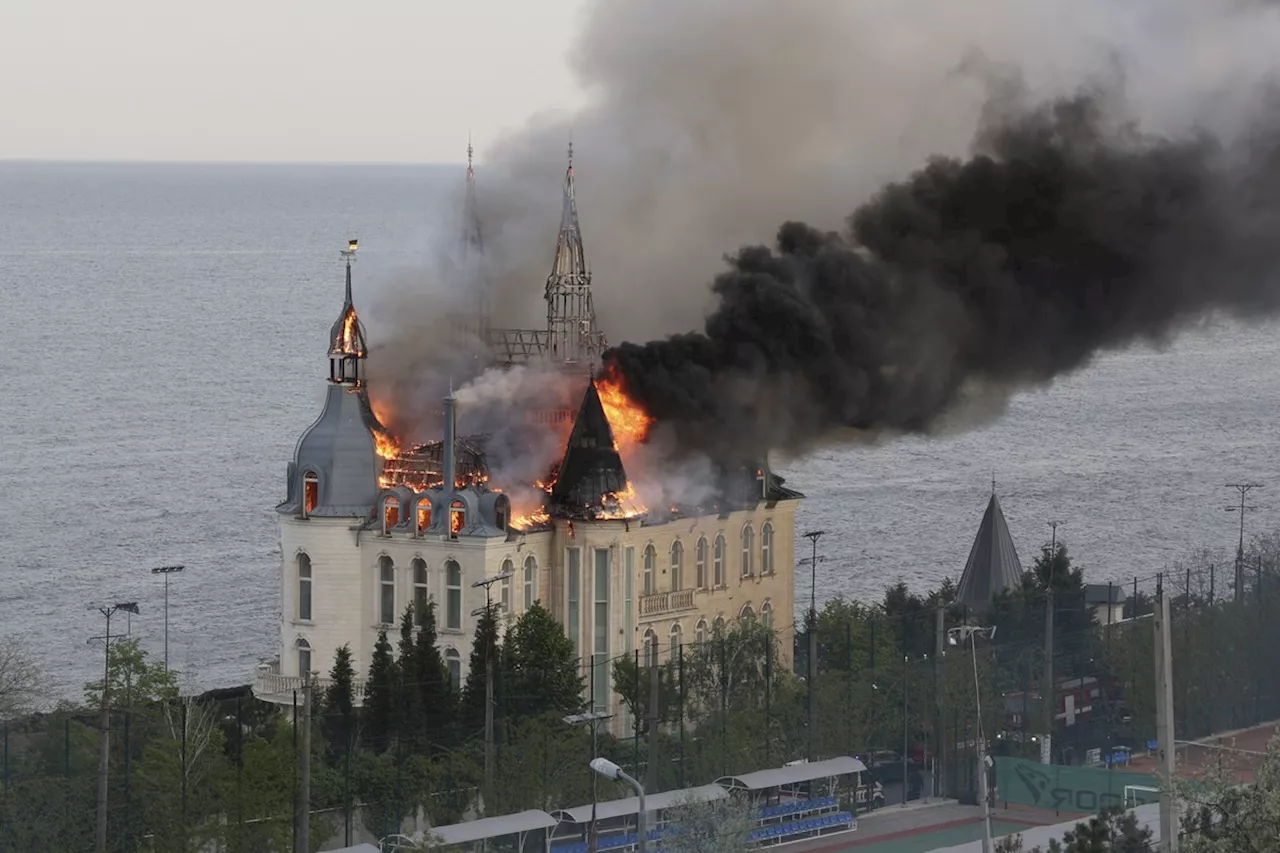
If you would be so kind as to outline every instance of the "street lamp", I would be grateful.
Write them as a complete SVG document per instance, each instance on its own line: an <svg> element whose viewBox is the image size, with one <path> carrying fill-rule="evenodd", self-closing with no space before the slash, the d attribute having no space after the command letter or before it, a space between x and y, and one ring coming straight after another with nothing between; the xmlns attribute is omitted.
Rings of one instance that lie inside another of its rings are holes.
<svg viewBox="0 0 1280 853"><path fill-rule="evenodd" d="M104 638L104 676L102 696L101 719L100 763L98 782L95 849L96 853L105 853L106 847L108 796L108 775L110 751L109 739L110 725L109 663L110 659L110 623L113 613L122 610L129 614L139 614L137 602L119 602L109 605L91 605L91 609L96 609L103 614L106 620L106 632Z"/></svg>
<svg viewBox="0 0 1280 853"><path fill-rule="evenodd" d="M974 679L977 720L979 779L980 786L979 793L982 799L984 828L983 843L983 853L992 853L993 845L991 818L991 804L988 789L988 775L991 762L986 753L982 721L980 689L976 659L976 638L981 635L993 640L996 633L996 626L982 627L965 625L947 630L949 645L956 646L967 640L970 644Z"/></svg>
<svg viewBox="0 0 1280 853"><path fill-rule="evenodd" d="M638 831L638 848L640 853L645 853L647 844L647 817L645 801L645 792L641 783L624 771L617 764L603 757L596 757L590 763L590 768L598 774L612 780L628 782L637 792L639 806L637 827Z"/></svg>
<svg viewBox="0 0 1280 853"><path fill-rule="evenodd" d="M803 533L803 537L810 539L812 546L812 557L798 561L801 566L808 565L811 569L811 605L810 610L811 628L816 626L816 566L820 563L825 562L826 557L818 558L817 549L818 540L826 533L822 530L814 530Z"/></svg>
<svg viewBox="0 0 1280 853"><path fill-rule="evenodd" d="M485 655L485 726L484 730L485 744L485 797L493 796L495 768L494 699L494 678L493 669L495 664L490 655L492 644L486 642ZM472 617L492 614L491 587L494 583L512 578L514 570L508 570L499 574L474 581L471 585L472 589L483 587L485 591L486 603L484 609L473 611Z"/></svg>
<svg viewBox="0 0 1280 853"><path fill-rule="evenodd" d="M169 576L184 571L184 565L170 565L150 569L153 575L163 575L164 579L164 666L167 673L169 669L169 647L168 636L169 622L168 615L169 593Z"/></svg>
<svg viewBox="0 0 1280 853"><path fill-rule="evenodd" d="M585 713L569 715L562 718L564 723L573 726L584 724L590 724L592 736L592 759L598 758L598 726L600 722L611 719L613 715L592 710ZM597 838L596 822L597 818L597 805L598 799L596 779L593 775L592 780L592 813L589 834L589 849L592 853L596 850Z"/></svg>

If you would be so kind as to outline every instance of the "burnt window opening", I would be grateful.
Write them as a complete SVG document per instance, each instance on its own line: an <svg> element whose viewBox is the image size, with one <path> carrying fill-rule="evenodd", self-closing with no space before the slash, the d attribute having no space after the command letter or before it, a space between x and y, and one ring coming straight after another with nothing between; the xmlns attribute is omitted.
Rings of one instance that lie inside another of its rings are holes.
<svg viewBox="0 0 1280 853"><path fill-rule="evenodd" d="M495 504L495 525L499 530L506 531L510 512L509 505L505 498L499 498Z"/></svg>
<svg viewBox="0 0 1280 853"><path fill-rule="evenodd" d="M450 537L456 539L466 523L466 505L461 499L454 499L450 505Z"/></svg>
<svg viewBox="0 0 1280 853"><path fill-rule="evenodd" d="M430 528L432 520L432 509L429 501L423 500L417 505L417 523L416 527L418 535L421 536Z"/></svg>
<svg viewBox="0 0 1280 853"><path fill-rule="evenodd" d="M388 497L384 499L383 508L383 534L390 534L391 530L400 523L400 502L398 498L392 497Z"/></svg>
<svg viewBox="0 0 1280 853"><path fill-rule="evenodd" d="M308 471L304 474L303 481L303 512L304 516L308 515L314 511L318 505L319 495L319 490L318 475L314 472Z"/></svg>

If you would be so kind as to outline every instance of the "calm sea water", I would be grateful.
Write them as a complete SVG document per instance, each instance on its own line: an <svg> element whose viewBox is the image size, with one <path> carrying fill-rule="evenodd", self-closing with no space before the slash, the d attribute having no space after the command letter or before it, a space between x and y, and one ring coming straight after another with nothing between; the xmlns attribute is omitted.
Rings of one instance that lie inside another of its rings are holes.
<svg viewBox="0 0 1280 853"><path fill-rule="evenodd" d="M337 251L349 235L361 238L357 301L375 309L378 283L421 251L429 201L459 175L451 168L0 164L0 315L7 400L0 411L0 634L21 633L40 651L61 693L72 694L97 671L102 652L87 641L104 627L91 602L137 599L143 612L130 626L158 654L162 645L162 586L149 567L180 561L188 568L170 587L170 655L190 687L245 682L259 659L275 653L279 558L275 504L282 498L284 468L298 436L320 410L326 332L341 299ZM784 467L789 483L807 493L800 524L825 529L818 593L874 597L898 578L923 589L961 571L995 474L1007 518L1025 562L1048 536L1047 520L1057 519L1078 561L1099 581L1151 574L1196 546L1231 547L1237 518L1224 512L1228 481L1273 479L1280 442L1272 424L1280 397L1280 326L1215 323L1185 334L1165 353L1145 349L1105 355L1087 370L1017 398L1001 420L954 437L831 450ZM1252 526L1274 528L1280 515L1280 496L1261 491ZM797 579L797 600L808 600L808 573ZM376 311L367 311L371 336L377 336Z"/></svg>

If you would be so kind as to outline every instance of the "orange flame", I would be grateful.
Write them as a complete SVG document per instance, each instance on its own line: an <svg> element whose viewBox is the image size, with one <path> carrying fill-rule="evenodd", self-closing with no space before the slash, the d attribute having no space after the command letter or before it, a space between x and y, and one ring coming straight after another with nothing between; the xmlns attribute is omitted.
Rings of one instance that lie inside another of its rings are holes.
<svg viewBox="0 0 1280 853"><path fill-rule="evenodd" d="M334 341L334 349L336 353L361 357L366 354L360 340L357 315L353 306L349 307L343 317L341 335L339 340Z"/></svg>
<svg viewBox="0 0 1280 853"><path fill-rule="evenodd" d="M390 431L387 426L391 414L385 402L369 395L369 404L378 426L373 431L376 453L384 459L394 459L398 457L401 449L399 441Z"/></svg>
<svg viewBox="0 0 1280 853"><path fill-rule="evenodd" d="M544 507L539 507L538 509L530 513L514 517L509 525L518 530L525 530L544 525L550 522L550 516Z"/></svg>
<svg viewBox="0 0 1280 853"><path fill-rule="evenodd" d="M606 417L609 422L619 452L624 453L635 445L644 442L653 423L653 418L626 393L623 380L611 367L603 377L596 380L596 386Z"/></svg>

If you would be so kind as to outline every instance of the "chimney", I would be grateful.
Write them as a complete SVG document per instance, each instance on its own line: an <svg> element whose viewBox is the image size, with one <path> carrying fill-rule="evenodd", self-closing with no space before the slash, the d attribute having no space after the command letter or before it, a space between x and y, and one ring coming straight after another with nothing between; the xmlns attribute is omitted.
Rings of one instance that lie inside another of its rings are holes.
<svg viewBox="0 0 1280 853"><path fill-rule="evenodd" d="M455 489L456 479L456 400L451 390L449 396L444 399L444 413L443 464L443 488L447 493Z"/></svg>

